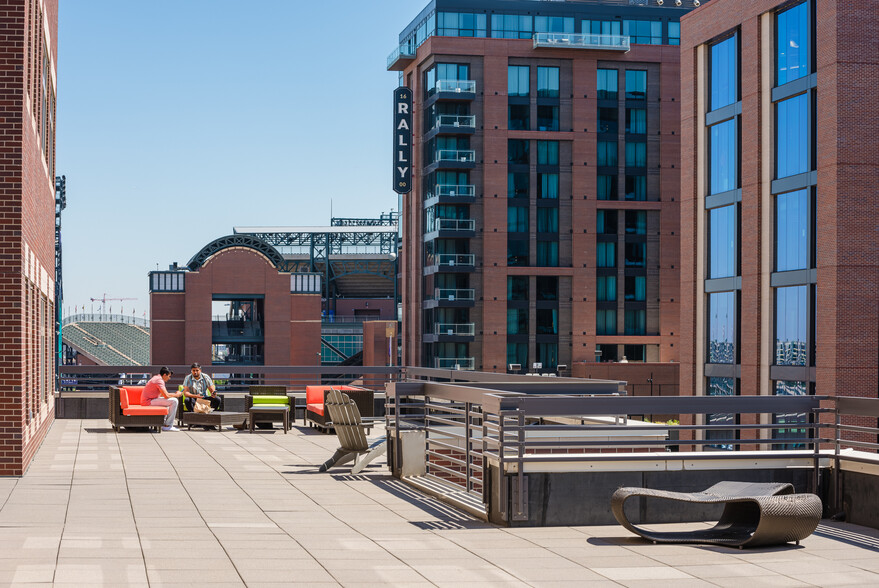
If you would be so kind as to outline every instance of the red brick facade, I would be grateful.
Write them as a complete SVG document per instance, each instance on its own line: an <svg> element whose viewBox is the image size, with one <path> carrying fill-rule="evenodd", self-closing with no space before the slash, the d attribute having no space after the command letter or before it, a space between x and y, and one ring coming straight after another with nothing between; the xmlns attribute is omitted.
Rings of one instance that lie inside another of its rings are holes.
<svg viewBox="0 0 879 588"><path fill-rule="evenodd" d="M54 418L54 301L55 117L58 0L0 0L0 21L4 32L0 35L1 119L0 132L4 163L0 172L0 230L2 234L2 263L0 267L0 289L4 318L0 323L0 363L3 367L0 388L0 475L20 475L24 473Z"/></svg>

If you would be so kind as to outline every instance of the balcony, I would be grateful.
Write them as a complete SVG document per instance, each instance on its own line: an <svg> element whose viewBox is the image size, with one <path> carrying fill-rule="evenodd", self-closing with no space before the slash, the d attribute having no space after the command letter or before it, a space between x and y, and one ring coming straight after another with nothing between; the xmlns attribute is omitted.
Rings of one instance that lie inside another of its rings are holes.
<svg viewBox="0 0 879 588"><path fill-rule="evenodd" d="M471 357L467 358L434 358L434 367L438 369L463 370L474 370L475 362L475 358Z"/></svg>
<svg viewBox="0 0 879 588"><path fill-rule="evenodd" d="M475 115L439 115L432 130L436 130L436 134L452 134L471 133L475 132L476 119Z"/></svg>
<svg viewBox="0 0 879 588"><path fill-rule="evenodd" d="M440 336L473 337L475 334L475 323L434 323L434 334Z"/></svg>
<svg viewBox="0 0 879 588"><path fill-rule="evenodd" d="M434 187L433 191L429 191L425 196L424 208L428 208L437 204L469 204L475 202L475 185L469 184L460 184L456 185L446 184L439 184Z"/></svg>
<svg viewBox="0 0 879 588"><path fill-rule="evenodd" d="M448 289L438 288L434 290L434 297L423 300L423 308L427 309L440 307L449 308L456 308L473 307L475 303L475 289Z"/></svg>
<svg viewBox="0 0 879 588"><path fill-rule="evenodd" d="M400 46L390 53L387 59L387 71L403 71L416 57L414 50L408 47Z"/></svg>
<svg viewBox="0 0 879 588"><path fill-rule="evenodd" d="M425 263L424 270L424 275L428 275L436 273L467 273L475 271L475 254L434 254L429 256Z"/></svg>
<svg viewBox="0 0 879 588"><path fill-rule="evenodd" d="M437 80L433 88L429 90L428 98L425 102L426 107L438 100L467 101L471 101L475 99L476 95L476 82L473 80Z"/></svg>
<svg viewBox="0 0 879 588"><path fill-rule="evenodd" d="M440 218L435 220L434 225L424 236L424 241L429 241L438 238L471 238L475 236L475 220L471 219L444 219Z"/></svg>
<svg viewBox="0 0 879 588"><path fill-rule="evenodd" d="M536 33L533 38L533 48L564 48L619 51L626 52L630 50L630 36L614 35L559 33Z"/></svg>
<svg viewBox="0 0 879 588"><path fill-rule="evenodd" d="M425 167L424 173L428 174L439 169L471 169L475 167L475 150L469 150L443 149L438 149L434 155L433 161Z"/></svg>

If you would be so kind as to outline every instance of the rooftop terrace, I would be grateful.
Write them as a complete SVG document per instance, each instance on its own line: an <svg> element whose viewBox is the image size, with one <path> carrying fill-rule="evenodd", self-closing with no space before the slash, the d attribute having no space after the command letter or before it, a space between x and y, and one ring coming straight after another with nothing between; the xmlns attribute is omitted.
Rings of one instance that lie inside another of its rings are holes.
<svg viewBox="0 0 879 588"><path fill-rule="evenodd" d="M56 420L25 477L0 481L0 583L163 585L249 586L307 584L356 586L377 585L458 586L463 582L492 586L747 586L879 585L879 531L826 521L799 546L744 550L715 547L654 545L635 538L619 526L504 528L480 521L415 491L389 474L382 458L356 477L343 467L333 474L317 474L317 468L337 446L337 437L295 428L287 436L279 430L256 433L200 431L154 434L132 431L113 433L106 420Z"/></svg>

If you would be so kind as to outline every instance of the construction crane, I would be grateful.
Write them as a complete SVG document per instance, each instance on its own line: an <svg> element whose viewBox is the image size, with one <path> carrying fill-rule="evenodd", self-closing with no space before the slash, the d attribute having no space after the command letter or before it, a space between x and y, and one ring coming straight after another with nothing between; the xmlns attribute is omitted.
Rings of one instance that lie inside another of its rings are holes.
<svg viewBox="0 0 879 588"><path fill-rule="evenodd" d="M104 293L102 298L90 298L91 302L101 302L100 313L103 314L105 305L107 301L116 301L137 300L137 298L108 298L106 293Z"/></svg>

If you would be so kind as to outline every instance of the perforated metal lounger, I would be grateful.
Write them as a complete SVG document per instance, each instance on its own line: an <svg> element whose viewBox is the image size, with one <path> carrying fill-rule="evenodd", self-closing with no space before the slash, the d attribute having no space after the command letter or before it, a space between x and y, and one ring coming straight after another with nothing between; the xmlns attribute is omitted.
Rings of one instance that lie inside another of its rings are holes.
<svg viewBox="0 0 879 588"><path fill-rule="evenodd" d="M739 547L780 544L805 539L815 530L821 518L822 506L820 498L813 494L794 494L793 485L785 483L753 483L724 481L701 492L687 493L639 488L620 488L613 494L611 503L613 514L621 525L636 534L655 543L704 543ZM724 503L724 511L718 523L713 528L686 532L656 532L639 528L628 521L623 508L625 501L634 496L655 498L702 504Z"/></svg>
<svg viewBox="0 0 879 588"><path fill-rule="evenodd" d="M358 408L355 402L338 390L333 389L327 392L325 407L329 413L330 419L340 442L340 446L335 452L333 456L320 467L320 471L324 472L336 465L340 465L354 459L355 463L351 470L352 474L356 474L363 470L371 461L386 451L386 438L383 437L371 443L367 439L365 432L367 427L363 422ZM360 454L365 456L358 462L356 459Z"/></svg>

